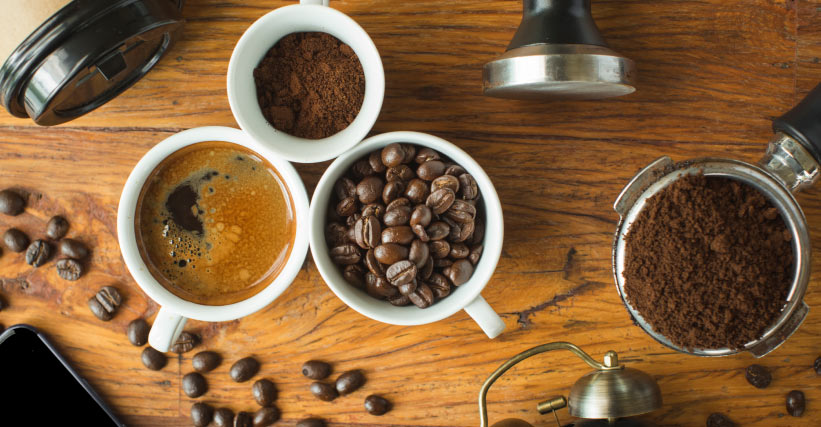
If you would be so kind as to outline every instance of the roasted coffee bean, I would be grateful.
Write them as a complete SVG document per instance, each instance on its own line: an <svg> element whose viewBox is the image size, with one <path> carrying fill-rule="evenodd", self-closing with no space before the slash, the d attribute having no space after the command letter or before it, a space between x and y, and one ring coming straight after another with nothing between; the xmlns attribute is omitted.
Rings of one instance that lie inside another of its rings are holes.
<svg viewBox="0 0 821 427"><path fill-rule="evenodd" d="M443 175L431 181L430 190L432 192L442 188L447 188L456 193L457 193L460 187L460 183L459 179L453 176L449 175Z"/></svg>
<svg viewBox="0 0 821 427"><path fill-rule="evenodd" d="M190 412L192 423L197 427L204 427L210 424L213 419L214 413L213 407L206 403L202 402L197 402L192 405Z"/></svg>
<svg viewBox="0 0 821 427"><path fill-rule="evenodd" d="M403 194L405 190L405 184L401 181L390 181L384 186L382 194L383 203L388 204L395 200Z"/></svg>
<svg viewBox="0 0 821 427"><path fill-rule="evenodd" d="M332 368L328 363L320 361L315 360L311 360L304 363L302 367L302 374L306 377L310 379L319 380L324 379L330 375Z"/></svg>
<svg viewBox="0 0 821 427"><path fill-rule="evenodd" d="M357 200L353 197L348 197L343 199L337 204L336 211L337 214L343 217L348 217L356 213L357 209Z"/></svg>
<svg viewBox="0 0 821 427"><path fill-rule="evenodd" d="M406 165L402 164L401 165L394 167L388 169L386 173L385 179L389 182L398 180L406 182L411 180L416 177L416 175L411 168Z"/></svg>
<svg viewBox="0 0 821 427"><path fill-rule="evenodd" d="M455 199L455 194L450 188L441 188L431 193L426 200L426 204L435 214L439 215L445 213L452 205Z"/></svg>
<svg viewBox="0 0 821 427"><path fill-rule="evenodd" d="M357 243L361 248L366 249L373 248L379 245L380 242L382 229L378 218L371 216L364 216L355 224L355 234Z"/></svg>
<svg viewBox="0 0 821 427"><path fill-rule="evenodd" d="M51 258L52 252L52 246L46 241L38 239L31 243L28 247L25 255L26 263L36 268L43 265Z"/></svg>
<svg viewBox="0 0 821 427"><path fill-rule="evenodd" d="M366 159L361 159L354 164L351 170L356 177L363 178L375 174L375 172L371 166L370 167L370 162Z"/></svg>
<svg viewBox="0 0 821 427"><path fill-rule="evenodd" d="M338 397L339 393L333 385L320 382L316 381L318 382L313 382L310 386L310 392L317 398L324 401L332 401Z"/></svg>
<svg viewBox="0 0 821 427"><path fill-rule="evenodd" d="M346 234L347 236L348 229L340 223L336 222L330 222L326 227L325 232L325 236L326 242L329 247L334 247L348 243Z"/></svg>
<svg viewBox="0 0 821 427"><path fill-rule="evenodd" d="M353 286L358 288L363 289L365 285L364 276L364 271L360 265L355 264L346 266L343 272L343 276L347 282Z"/></svg>
<svg viewBox="0 0 821 427"><path fill-rule="evenodd" d="M445 170L444 174L447 175L455 176L456 177L460 176L466 172L464 168L458 165L453 164L448 166Z"/></svg>
<svg viewBox="0 0 821 427"><path fill-rule="evenodd" d="M437 240L429 243L431 256L435 259L439 259L447 257L450 253L451 249L451 244L444 240Z"/></svg>
<svg viewBox="0 0 821 427"><path fill-rule="evenodd" d="M431 160L440 160L441 156L437 152L432 149L427 147L423 147L418 150L414 159L417 164L421 164Z"/></svg>
<svg viewBox="0 0 821 427"><path fill-rule="evenodd" d="M255 412L253 419L253 427L266 427L272 425L279 420L281 415L279 409L275 407L271 406L272 407L265 407L261 408Z"/></svg>
<svg viewBox="0 0 821 427"><path fill-rule="evenodd" d="M79 260L84 259L89 253L87 248L82 242L72 239L67 238L60 241L59 246L59 250L62 256Z"/></svg>
<svg viewBox="0 0 821 427"><path fill-rule="evenodd" d="M22 252L27 248L29 244L29 240L26 234L19 230L15 228L11 228L6 231L3 236L4 243L8 249L12 251L17 253Z"/></svg>
<svg viewBox="0 0 821 427"><path fill-rule="evenodd" d="M437 268L445 268L449 267L453 264L453 260L452 260L448 258L442 258L440 259L435 259L434 262L434 267ZM443 270L442 272L445 274L448 274Z"/></svg>
<svg viewBox="0 0 821 427"><path fill-rule="evenodd" d="M391 408L391 403L386 399L380 396L376 395L370 395L365 399L364 404L365 410L372 415L379 416L383 415L388 412Z"/></svg>
<svg viewBox="0 0 821 427"><path fill-rule="evenodd" d="M189 397L196 398L205 394L208 388L205 378L199 372L193 372L185 375L182 380L182 388L184 393Z"/></svg>
<svg viewBox="0 0 821 427"><path fill-rule="evenodd" d="M821 375L821 356L815 360L813 367L817 375Z"/></svg>
<svg viewBox="0 0 821 427"><path fill-rule="evenodd" d="M377 173L381 173L385 172L387 168L384 164L381 159L381 154L378 150L370 153L368 160L372 170Z"/></svg>
<svg viewBox="0 0 821 427"><path fill-rule="evenodd" d="M249 413L244 411L240 411L236 416L234 420L234 427L253 427L253 416Z"/></svg>
<svg viewBox="0 0 821 427"><path fill-rule="evenodd" d="M418 282L414 277L414 279L406 283L397 286L398 291L402 295L408 296L417 290Z"/></svg>
<svg viewBox="0 0 821 427"><path fill-rule="evenodd" d="M451 231L451 227L446 223L442 221L436 221L426 228L426 232L430 240L434 241L441 240L449 236Z"/></svg>
<svg viewBox="0 0 821 427"><path fill-rule="evenodd" d="M713 413L709 415L706 423L707 427L735 427L735 423L734 423L725 415L721 413Z"/></svg>
<svg viewBox="0 0 821 427"><path fill-rule="evenodd" d="M399 244L391 243L378 245L374 250L374 256L380 263L390 265L408 258L408 248Z"/></svg>
<svg viewBox="0 0 821 427"><path fill-rule="evenodd" d="M425 228L425 227L420 224L419 224L412 226L412 230L419 240L426 243L430 241L430 239Z"/></svg>
<svg viewBox="0 0 821 427"><path fill-rule="evenodd" d="M456 199L452 204L450 208L445 212L445 216L454 222L462 224L475 221L476 211L475 207L466 201Z"/></svg>
<svg viewBox="0 0 821 427"><path fill-rule="evenodd" d="M475 227L475 221L469 221L471 222L461 223L462 224L454 223L450 224L450 232L447 238L450 242L454 243L463 242L467 240L473 234ZM449 220L448 217L444 219Z"/></svg>
<svg viewBox="0 0 821 427"><path fill-rule="evenodd" d="M54 216L47 222L47 229L46 233L49 238L55 240L59 240L65 236L69 228L69 224L65 218L61 216Z"/></svg>
<svg viewBox="0 0 821 427"><path fill-rule="evenodd" d="M148 324L145 320L141 318L137 318L130 322L127 327L127 336L129 341L135 346L142 346L146 344L150 328Z"/></svg>
<svg viewBox="0 0 821 427"><path fill-rule="evenodd" d="M183 331L172 346L171 351L175 353L182 354L190 351L200 342L200 337L196 334L187 331Z"/></svg>
<svg viewBox="0 0 821 427"><path fill-rule="evenodd" d="M417 151L416 145L410 144L401 144L404 151L403 163L410 163L414 161Z"/></svg>
<svg viewBox="0 0 821 427"><path fill-rule="evenodd" d="M400 226L408 224L411 216L411 208L408 206L400 206L389 211L385 213L383 220L386 226Z"/></svg>
<svg viewBox="0 0 821 427"><path fill-rule="evenodd" d="M415 264L419 268L425 265L427 261L430 254L428 244L416 238L411 244L409 252L409 260Z"/></svg>
<svg viewBox="0 0 821 427"><path fill-rule="evenodd" d="M481 217L477 216L476 220L474 222L474 232L470 239L465 241L474 245L481 245L484 243L485 227L484 222Z"/></svg>
<svg viewBox="0 0 821 427"><path fill-rule="evenodd" d="M234 414L232 410L228 408L220 408L215 411L213 419L216 427L233 427L234 418Z"/></svg>
<svg viewBox="0 0 821 427"><path fill-rule="evenodd" d="M334 186L334 191L336 196L338 200L342 200L356 195L356 184L350 179L346 177L342 177L336 182Z"/></svg>
<svg viewBox="0 0 821 427"><path fill-rule="evenodd" d="M258 361L251 357L246 357L239 360L232 365L229 371L230 377L236 382L243 382L252 378L258 371L260 366Z"/></svg>
<svg viewBox="0 0 821 427"><path fill-rule="evenodd" d="M420 308L426 308L432 305L435 300L433 292L427 284L423 283L419 283L414 292L408 295L408 296L413 304Z"/></svg>
<svg viewBox="0 0 821 427"><path fill-rule="evenodd" d="M427 206L423 204L419 204L414 207L411 214L410 221L411 226L421 225L424 227L428 226L432 220L433 216L431 209Z"/></svg>
<svg viewBox="0 0 821 427"><path fill-rule="evenodd" d="M203 373L212 371L213 370L220 365L222 359L218 353L211 351L201 351L194 355L192 359L192 366L195 371Z"/></svg>
<svg viewBox="0 0 821 427"><path fill-rule="evenodd" d="M451 287L449 282L447 278L442 275L438 273L433 273L428 281L428 285L432 291L436 299L440 299L444 298L449 295L451 291Z"/></svg>
<svg viewBox="0 0 821 427"><path fill-rule="evenodd" d="M428 257L421 269L420 268L416 276L424 280L429 279L432 274L434 266L434 261L432 256L428 255Z"/></svg>
<svg viewBox="0 0 821 427"><path fill-rule="evenodd" d="M296 427L326 427L326 423L324 420L317 418L307 418L309 419L304 419L297 422Z"/></svg>
<svg viewBox="0 0 821 427"><path fill-rule="evenodd" d="M252 387L252 392L255 400L260 406L265 407L272 406L276 399L278 394L277 388L271 380L261 379L255 382Z"/></svg>
<svg viewBox="0 0 821 427"><path fill-rule="evenodd" d="M410 202L407 198L403 197L399 197L387 205L386 210L386 212L396 209L404 207L411 207L411 203Z"/></svg>
<svg viewBox="0 0 821 427"><path fill-rule="evenodd" d="M119 292L116 288L110 286L106 286L102 288L88 301L89 307L94 315L101 320L106 321L110 320L116 310L122 302L122 298Z"/></svg>
<svg viewBox="0 0 821 427"><path fill-rule="evenodd" d="M386 209L385 205L378 203L371 203L362 208L362 217L368 216L372 216L376 218L381 222L383 220Z"/></svg>
<svg viewBox="0 0 821 427"><path fill-rule="evenodd" d="M385 269L375 256L375 250L371 249L372 250L368 250L364 259L364 263L367 269L374 274L378 276L385 276Z"/></svg>
<svg viewBox="0 0 821 427"><path fill-rule="evenodd" d="M358 263L361 259L361 253L359 247L354 244L345 244L333 248L330 252L331 259L335 264L342 265L349 265Z"/></svg>
<svg viewBox="0 0 821 427"><path fill-rule="evenodd" d="M792 390L787 394L786 399L786 409L788 414L794 417L799 417L803 415L805 409L806 403L805 395L802 391L796 390Z"/></svg>
<svg viewBox="0 0 821 427"><path fill-rule="evenodd" d="M757 388L762 389L766 388L771 382L772 376L768 368L761 365L753 364L748 367L745 372L745 376L748 382L752 385Z"/></svg>
<svg viewBox="0 0 821 427"><path fill-rule="evenodd" d="M56 268L58 276L64 280L72 281L76 281L82 276L84 269L81 263L73 259L65 258L66 259L61 259L56 262Z"/></svg>
<svg viewBox="0 0 821 427"><path fill-rule="evenodd" d="M354 228L356 222L360 219L362 215L358 212L355 212L353 215L346 217L346 226L352 229ZM355 238L354 240L351 242L355 242Z"/></svg>
<svg viewBox="0 0 821 427"><path fill-rule="evenodd" d="M416 236L410 226L395 226L393 227L388 227L383 230L382 229L381 240L383 244L390 243L394 243L406 245L411 243Z"/></svg>
<svg viewBox="0 0 821 427"><path fill-rule="evenodd" d="M366 292L373 297L381 299L396 297L399 293L396 287L392 286L388 280L384 277L375 275L369 271L366 275Z"/></svg>
<svg viewBox="0 0 821 427"><path fill-rule="evenodd" d="M398 286L410 282L415 278L417 271L417 267L412 261L404 260L393 264L386 270L386 277L392 286Z"/></svg>
<svg viewBox="0 0 821 427"><path fill-rule="evenodd" d="M470 249L463 243L455 243L451 245L450 257L454 259L458 259L467 258L470 253Z"/></svg>
<svg viewBox="0 0 821 427"><path fill-rule="evenodd" d="M376 176L368 176L359 183L356 188L356 192L361 203L366 204L373 203L381 197L383 191L384 183L382 179Z"/></svg>
<svg viewBox="0 0 821 427"><path fill-rule="evenodd" d="M449 268L448 274L445 274L455 286L460 286L469 280L473 273L474 269L473 265L467 260L461 259L454 262Z"/></svg>
<svg viewBox="0 0 821 427"><path fill-rule="evenodd" d="M478 185L472 175L466 173L459 176L458 180L460 185L461 190L458 194L462 199L469 200L475 200L479 196L479 192Z"/></svg>
<svg viewBox="0 0 821 427"><path fill-rule="evenodd" d="M145 347L141 355L141 360L145 367L152 370L160 370L166 365L167 361L166 356L162 353L149 346Z"/></svg>
<svg viewBox="0 0 821 427"><path fill-rule="evenodd" d="M479 244L481 245L476 245L471 248L470 253L468 257L468 259L472 264L477 265L481 257L483 250L483 245Z"/></svg>
<svg viewBox="0 0 821 427"><path fill-rule="evenodd" d="M411 304L411 302L409 298L405 295L400 295L398 296L393 298L389 298L388 301L391 304L395 306L406 306Z"/></svg>
<svg viewBox="0 0 821 427"><path fill-rule="evenodd" d="M382 162L385 166L389 168L397 166L401 164L404 160L405 152L401 145L397 143L392 143L382 149L381 154L381 158Z"/></svg>
<svg viewBox="0 0 821 427"><path fill-rule="evenodd" d="M353 370L341 374L337 379L335 383L336 391L341 395L349 394L360 388L365 382L364 374L359 370Z"/></svg>
<svg viewBox="0 0 821 427"><path fill-rule="evenodd" d="M417 204L424 203L430 193L429 187L427 183L420 179L416 178L411 180L408 184L404 193L404 194L413 204Z"/></svg>
<svg viewBox="0 0 821 427"><path fill-rule="evenodd" d="M23 212L25 205L24 199L17 193L8 189L0 191L0 213L12 216L15 216Z"/></svg>
<svg viewBox="0 0 821 427"><path fill-rule="evenodd" d="M444 163L439 160L431 160L421 164L417 169L416 173L418 177L426 181L432 181L440 176L444 174L446 168Z"/></svg>

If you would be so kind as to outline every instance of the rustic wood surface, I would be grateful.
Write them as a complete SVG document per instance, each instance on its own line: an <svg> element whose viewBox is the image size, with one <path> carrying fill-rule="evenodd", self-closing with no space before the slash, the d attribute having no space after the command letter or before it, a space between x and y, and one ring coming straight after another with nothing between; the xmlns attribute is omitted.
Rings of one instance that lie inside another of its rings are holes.
<svg viewBox="0 0 821 427"><path fill-rule="evenodd" d="M699 426L711 412L724 412L742 426L821 426L821 380L810 367L821 351L821 256L814 256L812 280L805 300L812 308L803 326L785 345L759 361L746 354L716 360L680 355L658 344L632 324L614 288L610 266L610 246L617 219L611 205L624 184L640 168L664 153L676 160L712 155L757 162L770 138L770 120L791 107L821 79L821 0L594 1L594 17L613 48L638 62L638 93L601 102L521 102L484 98L481 94L481 66L501 53L520 22L520 0L444 1L332 0L332 6L352 16L368 31L382 54L387 79L384 107L373 133L412 129L448 138L474 156L491 177L505 206L504 254L483 296L503 316L508 329L498 340L488 340L464 312L425 327L396 327L369 320L344 305L325 285L309 256L295 283L270 307L239 321L211 324L191 321L187 329L203 334L205 348L221 352L226 362L207 376L210 392L200 400L238 410L255 410L249 383L234 384L226 374L232 361L250 354L262 361L261 375L277 382L284 426L310 414L324 417L336 425L469 426L478 424L476 397L481 383L502 361L531 346L558 340L572 341L599 359L607 349L617 350L624 361L655 376L663 390L664 408L643 418L653 425ZM190 399L180 392L180 377L191 370L190 353L174 359L160 372L147 371L138 360L142 349L129 345L124 333L127 323L138 316L152 319L158 309L133 282L119 254L115 225L119 193L133 165L155 143L180 130L203 125L236 126L225 94L225 75L232 48L246 27L267 11L294 1L232 0L189 0L184 11L188 20L184 38L151 74L111 103L81 119L53 128L41 128L26 120L0 115L0 187L16 187L31 193L27 213L15 218L0 216L0 231L15 225L35 237L43 234L48 217L63 213L72 224L70 234L94 248L89 272L76 283L59 280L52 264L32 271L18 255L5 251L0 258L0 292L11 305L0 313L1 324L29 323L45 331L128 425L189 425ZM545 427L556 423L535 411L536 401L566 392L588 367L567 353L556 353L523 363L498 382L490 394L491 421L514 416ZM364 390L327 404L312 398L298 367L310 357L332 361L336 372L362 367L369 378ZM111 322L102 323L91 315L85 302L100 286L112 284L123 290L127 302ZM798 195L810 225L815 252L821 250L821 189L815 188ZM742 369L754 362L771 367L775 379L769 389L758 390L746 383ZM364 412L361 402L369 393L381 393L395 403L395 410L378 419ZM793 388L805 391L809 404L802 419L785 415L784 395ZM311 192L325 164L297 166ZM564 409L559 415L565 423L571 419Z"/></svg>

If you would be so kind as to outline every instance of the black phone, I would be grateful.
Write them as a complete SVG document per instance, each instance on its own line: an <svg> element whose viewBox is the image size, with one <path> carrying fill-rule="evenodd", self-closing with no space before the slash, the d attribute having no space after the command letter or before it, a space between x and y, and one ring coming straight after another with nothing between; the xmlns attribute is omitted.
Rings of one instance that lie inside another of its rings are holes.
<svg viewBox="0 0 821 427"><path fill-rule="evenodd" d="M0 335L0 389L3 389L0 406L21 415L35 425L60 425L80 421L85 425L94 426L124 426L96 392L78 374L58 352L45 336L32 326L21 324L10 327Z"/></svg>

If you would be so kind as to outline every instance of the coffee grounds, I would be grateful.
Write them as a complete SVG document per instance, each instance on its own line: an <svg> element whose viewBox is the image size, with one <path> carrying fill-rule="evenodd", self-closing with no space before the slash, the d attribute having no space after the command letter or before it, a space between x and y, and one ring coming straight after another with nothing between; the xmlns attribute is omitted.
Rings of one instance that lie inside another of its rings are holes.
<svg viewBox="0 0 821 427"><path fill-rule="evenodd" d="M626 239L625 291L629 302L655 330L681 348L717 349L726 347L737 349L758 338L777 318L784 305L793 277L793 253L790 234L775 207L756 189L731 179L691 175L679 179L649 199L631 227Z"/></svg>
<svg viewBox="0 0 821 427"><path fill-rule="evenodd" d="M326 138L346 128L358 114L364 98L365 80L363 69L353 50L347 45L329 34L320 32L291 33L281 39L272 47L253 71L259 104L265 118L277 129L298 137L312 139Z"/></svg>

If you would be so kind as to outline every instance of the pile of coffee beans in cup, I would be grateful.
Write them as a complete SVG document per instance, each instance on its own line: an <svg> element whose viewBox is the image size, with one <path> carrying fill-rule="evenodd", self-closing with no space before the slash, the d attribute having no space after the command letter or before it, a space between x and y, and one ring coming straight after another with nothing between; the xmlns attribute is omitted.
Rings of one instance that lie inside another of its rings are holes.
<svg viewBox="0 0 821 427"><path fill-rule="evenodd" d="M358 160L343 177L336 182L325 233L331 259L340 267L347 282L374 297L398 306L413 305L425 309L450 294L453 286L460 286L469 280L482 254L485 228L480 201L481 195L476 181L466 170L430 148L406 144L393 143Z"/></svg>

